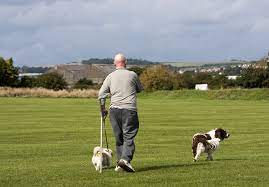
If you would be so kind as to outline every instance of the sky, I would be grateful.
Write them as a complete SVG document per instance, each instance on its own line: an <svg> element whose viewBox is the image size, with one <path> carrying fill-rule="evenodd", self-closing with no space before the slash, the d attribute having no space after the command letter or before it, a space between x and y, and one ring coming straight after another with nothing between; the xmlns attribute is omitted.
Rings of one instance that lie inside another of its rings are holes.
<svg viewBox="0 0 269 187"><path fill-rule="evenodd" d="M269 50L269 0L263 0L144 0L15 0L0 0L0 56L6 58L13 57L15 64L20 66L24 65L33 66L60 64L92 58L113 58L116 53L122 52L129 58L137 58L155 61L169 61L206 62L225 61L233 59L250 60L258 59L266 55Z"/></svg>

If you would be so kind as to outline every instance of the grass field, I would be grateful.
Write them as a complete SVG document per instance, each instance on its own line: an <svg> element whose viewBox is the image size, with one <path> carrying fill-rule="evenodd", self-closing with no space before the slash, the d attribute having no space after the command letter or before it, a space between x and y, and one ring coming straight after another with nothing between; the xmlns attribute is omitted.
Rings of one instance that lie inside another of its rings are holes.
<svg viewBox="0 0 269 187"><path fill-rule="evenodd" d="M139 98L139 106L140 128L136 141L136 153L132 164L137 172L132 174L128 173L116 173L113 168L106 170L101 175L95 171L90 162L93 147L99 145L99 117L96 99L22 98L0 98L0 186L99 186L103 185L114 186L177 186L181 185L208 186L269 186L269 145L268 141L269 123L269 101L185 99L181 99L144 96ZM217 127L225 127L231 134L230 139L222 143L220 149L214 155L215 160L211 162L204 161L205 157L196 163L192 162L191 147L191 140L194 133L207 131ZM108 122L108 135L110 144L114 151L114 139Z"/></svg>

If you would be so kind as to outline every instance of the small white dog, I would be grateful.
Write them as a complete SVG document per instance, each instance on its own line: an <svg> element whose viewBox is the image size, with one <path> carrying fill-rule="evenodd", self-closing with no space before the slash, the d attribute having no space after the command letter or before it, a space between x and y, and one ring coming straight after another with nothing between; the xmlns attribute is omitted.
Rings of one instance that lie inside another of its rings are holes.
<svg viewBox="0 0 269 187"><path fill-rule="evenodd" d="M99 147L95 147L93 153L92 162L97 172L98 170L101 174L103 168L107 168L110 167L112 160L111 162L112 158L112 150L110 149L102 148L98 146Z"/></svg>

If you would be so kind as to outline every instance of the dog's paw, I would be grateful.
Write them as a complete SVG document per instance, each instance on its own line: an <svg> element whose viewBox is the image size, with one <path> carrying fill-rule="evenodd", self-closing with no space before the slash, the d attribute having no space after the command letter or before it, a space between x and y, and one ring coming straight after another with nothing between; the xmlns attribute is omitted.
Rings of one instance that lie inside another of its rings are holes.
<svg viewBox="0 0 269 187"><path fill-rule="evenodd" d="M198 160L194 159L193 158L193 162L196 162Z"/></svg>

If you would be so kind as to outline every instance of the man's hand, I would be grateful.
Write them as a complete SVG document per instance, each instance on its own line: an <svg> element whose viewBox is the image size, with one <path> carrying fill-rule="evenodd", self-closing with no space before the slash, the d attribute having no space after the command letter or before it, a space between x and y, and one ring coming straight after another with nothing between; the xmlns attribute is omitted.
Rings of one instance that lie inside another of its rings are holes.
<svg viewBox="0 0 269 187"><path fill-rule="evenodd" d="M105 98L101 98L100 101L100 109L102 118L105 119L107 117L108 113L108 112L105 107Z"/></svg>
<svg viewBox="0 0 269 187"><path fill-rule="evenodd" d="M101 108L101 115L103 119L107 119L106 118L108 114L108 110L107 112L106 108Z"/></svg>

